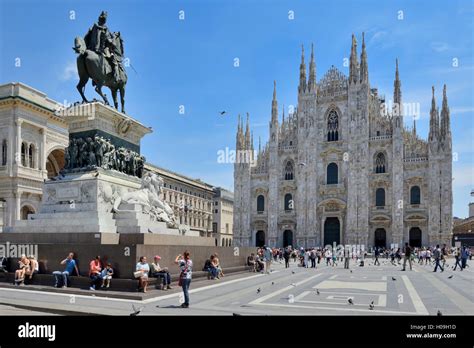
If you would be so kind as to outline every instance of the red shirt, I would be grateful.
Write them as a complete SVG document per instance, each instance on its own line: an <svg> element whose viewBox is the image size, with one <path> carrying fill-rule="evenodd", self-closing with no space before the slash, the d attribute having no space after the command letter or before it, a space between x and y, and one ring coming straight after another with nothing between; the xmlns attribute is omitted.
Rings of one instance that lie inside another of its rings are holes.
<svg viewBox="0 0 474 348"><path fill-rule="evenodd" d="M101 269L101 265L100 262L96 262L96 260L92 260L90 263L89 271L89 275L96 274L100 273Z"/></svg>

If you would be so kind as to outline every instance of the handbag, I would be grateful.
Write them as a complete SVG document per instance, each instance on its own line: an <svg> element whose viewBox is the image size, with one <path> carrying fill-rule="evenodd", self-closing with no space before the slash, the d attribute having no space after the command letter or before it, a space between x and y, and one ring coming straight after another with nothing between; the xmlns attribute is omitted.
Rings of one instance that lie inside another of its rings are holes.
<svg viewBox="0 0 474 348"><path fill-rule="evenodd" d="M181 271L178 282L178 286L182 286L183 284L183 279L187 276L185 275L188 269L188 263L186 260L186 267Z"/></svg>
<svg viewBox="0 0 474 348"><path fill-rule="evenodd" d="M141 271L137 271L133 273L134 277L135 279L136 277L136 279L141 277L143 274Z"/></svg>

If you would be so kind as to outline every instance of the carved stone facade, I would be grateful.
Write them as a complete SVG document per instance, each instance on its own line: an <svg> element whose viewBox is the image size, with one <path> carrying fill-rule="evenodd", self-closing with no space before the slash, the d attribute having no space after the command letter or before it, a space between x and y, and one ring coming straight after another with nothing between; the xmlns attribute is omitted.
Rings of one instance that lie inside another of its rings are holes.
<svg viewBox="0 0 474 348"><path fill-rule="evenodd" d="M47 98L45 94L21 83L9 83L0 86L0 199L2 203L0 207L0 232L6 227L13 226L17 220L27 219L28 214L37 212L42 198L44 180L57 175L64 164L64 149L68 144L68 134L67 125L64 120L55 114L57 103Z"/></svg>
<svg viewBox="0 0 474 348"><path fill-rule="evenodd" d="M397 62L392 103L387 103L369 83L367 56L364 41L359 62L355 37L352 39L349 78L332 66L318 83L316 79L316 65L312 51L308 79L303 51L300 68L300 82L298 88L298 107L280 122L275 87L273 94L272 108L268 142L263 148L259 145L257 158L249 163L235 163L234 171L234 244L244 246L262 245L277 246L293 245L307 247L340 244L362 244L368 247L376 245L386 247L407 242L414 246L442 243L451 244L452 228L452 165L450 117L445 88L441 111L437 108L433 90L429 136L427 141L417 135L415 123L411 130L403 126L403 117L414 117L403 112L405 108L401 98L401 86ZM239 119L235 149L254 151L248 119L246 130Z"/></svg>

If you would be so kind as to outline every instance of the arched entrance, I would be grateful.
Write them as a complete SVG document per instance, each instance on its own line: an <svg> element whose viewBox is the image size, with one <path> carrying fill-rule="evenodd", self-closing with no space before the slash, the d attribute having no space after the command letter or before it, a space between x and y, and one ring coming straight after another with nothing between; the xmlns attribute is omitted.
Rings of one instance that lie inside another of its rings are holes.
<svg viewBox="0 0 474 348"><path fill-rule="evenodd" d="M258 230L256 234L256 247L261 247L265 245L265 232L261 230Z"/></svg>
<svg viewBox="0 0 474 348"><path fill-rule="evenodd" d="M30 206L26 205L21 208L21 214L20 212L21 218L21 220L27 220L29 214L34 214L35 212L33 208Z"/></svg>
<svg viewBox="0 0 474 348"><path fill-rule="evenodd" d="M410 229L409 234L409 245L412 247L421 247L422 245L422 233L421 229L417 227L414 227Z"/></svg>
<svg viewBox="0 0 474 348"><path fill-rule="evenodd" d="M336 245L340 244L340 223L338 218L336 217L329 217L325 219L324 228L324 245L331 245L331 247L335 241Z"/></svg>
<svg viewBox="0 0 474 348"><path fill-rule="evenodd" d="M60 170L62 170L64 167L65 162L64 157L64 150L60 149L56 149L51 152L47 157L46 164L46 169L48 173L48 178L54 177L58 175Z"/></svg>
<svg viewBox="0 0 474 348"><path fill-rule="evenodd" d="M293 246L293 232L290 230L285 230L283 234L283 247L286 247L290 245Z"/></svg>
<svg viewBox="0 0 474 348"><path fill-rule="evenodd" d="M381 228L379 228L375 230L374 237L374 246L377 247L386 248L386 233L385 229Z"/></svg>

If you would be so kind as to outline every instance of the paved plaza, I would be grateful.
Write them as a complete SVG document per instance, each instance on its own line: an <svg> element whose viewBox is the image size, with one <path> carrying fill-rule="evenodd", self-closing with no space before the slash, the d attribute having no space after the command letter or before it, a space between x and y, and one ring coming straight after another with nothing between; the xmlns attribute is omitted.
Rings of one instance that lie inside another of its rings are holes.
<svg viewBox="0 0 474 348"><path fill-rule="evenodd" d="M383 259L380 266L374 266L372 260L366 260L366 267L359 267L352 261L349 270L343 268L342 263L333 268L322 263L315 269L298 267L296 263L290 262L290 269L285 269L283 264L273 262L271 274L242 273L227 276L220 280L194 280L190 292L191 304L189 309L179 309L182 293L178 287L169 292L154 290L143 300L98 297L98 293L84 292L81 295L20 288L0 288L0 304L20 305L39 311L43 308L61 313L84 313L110 315L129 315L134 307L141 310L140 315L343 315L436 315L439 309L444 315L474 315L473 269L468 267L463 271L452 271L453 260L448 260L445 273L434 273L432 266L414 264L413 271L402 272L400 265L392 266L388 260ZM13 307L0 306L0 314L10 314ZM369 307L373 301L373 310Z"/></svg>

